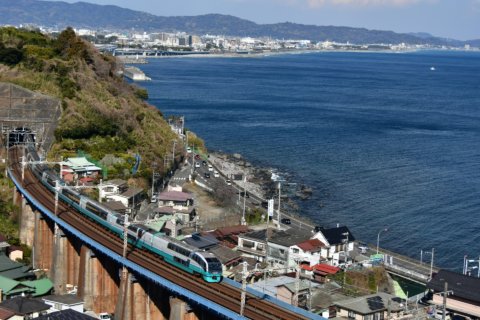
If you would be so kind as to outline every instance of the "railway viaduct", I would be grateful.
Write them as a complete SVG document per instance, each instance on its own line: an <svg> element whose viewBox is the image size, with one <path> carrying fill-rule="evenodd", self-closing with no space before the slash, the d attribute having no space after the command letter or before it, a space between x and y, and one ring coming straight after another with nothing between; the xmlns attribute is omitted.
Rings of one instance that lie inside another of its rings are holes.
<svg viewBox="0 0 480 320"><path fill-rule="evenodd" d="M20 241L32 247L32 262L35 269L46 274L53 281L56 294L74 293L85 302L85 308L97 313L104 312L113 313L117 320L173 319L177 320L204 319L324 319L301 309L291 306L265 295L248 289L246 295L245 316L240 315L241 285L226 278L222 283L208 285L202 280L168 266L161 267L157 257L132 249L129 258L122 256L122 241L105 231L92 226L92 222L74 213L73 209L62 203L60 213L54 208L53 194L46 195L44 188L31 173L22 178L17 147L12 146L9 141L12 131L22 131L26 128L35 135L36 150L48 150L53 140L53 132L61 112L60 102L13 85L0 83L0 119L4 149L4 158L9 175L15 186L13 201L21 209L20 224Z"/></svg>
<svg viewBox="0 0 480 320"><path fill-rule="evenodd" d="M76 237L59 229L55 230L55 223L29 202L19 190L15 187L14 204L21 208L20 225L20 241L33 248L32 260L33 268L44 273L54 282L54 290L55 294L76 293L85 303L85 308L99 313L104 312L115 314L116 319L134 320L155 319L204 319L209 314L199 310L193 312L187 309L187 304L174 296L167 290L141 277L136 277L130 272L124 281L121 274L122 267L115 260L87 245ZM4 150L14 142L15 136L10 132L26 130L35 135L37 148L42 152L49 149L54 138L54 131L61 112L60 101L51 97L39 94L9 83L0 83L0 123ZM3 160L8 161L7 153L3 153Z"/></svg>

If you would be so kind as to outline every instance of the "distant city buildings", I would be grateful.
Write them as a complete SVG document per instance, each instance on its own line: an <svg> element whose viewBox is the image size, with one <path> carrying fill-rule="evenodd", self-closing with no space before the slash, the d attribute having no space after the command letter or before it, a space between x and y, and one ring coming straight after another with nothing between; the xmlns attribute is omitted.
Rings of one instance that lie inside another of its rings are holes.
<svg viewBox="0 0 480 320"><path fill-rule="evenodd" d="M157 50L211 53L233 53L237 54L260 53L306 50L338 50L361 51L402 51L426 49L457 50L480 50L467 45L460 47L454 47L400 43L374 43L370 44L340 43L327 39L317 42L306 39L274 39L270 37L262 37L256 38L249 36L241 37L209 34L201 35L189 34L185 32L156 32L113 30L102 30L83 28L76 28L75 31L78 35L95 44L100 50L112 52L118 51L119 56L126 53L122 50L128 49ZM59 34L61 30L49 27L30 25L20 25L19 28L36 29L47 34Z"/></svg>

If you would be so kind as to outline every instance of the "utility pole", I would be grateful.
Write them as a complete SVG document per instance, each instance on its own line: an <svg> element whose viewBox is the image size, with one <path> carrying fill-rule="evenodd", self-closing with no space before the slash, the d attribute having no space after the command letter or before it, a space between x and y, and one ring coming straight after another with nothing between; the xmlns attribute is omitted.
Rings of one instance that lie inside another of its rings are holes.
<svg viewBox="0 0 480 320"><path fill-rule="evenodd" d="M247 270L247 266L248 266L247 262L243 262L242 281L241 303L240 310L240 315L243 316L244 312L245 305L246 299L246 288Z"/></svg>
<svg viewBox="0 0 480 320"><path fill-rule="evenodd" d="M280 229L281 213L280 214L281 202L281 184L282 183L278 182L278 212L277 210L278 217L277 215L278 223L278 229Z"/></svg>
<svg viewBox="0 0 480 320"><path fill-rule="evenodd" d="M246 212L246 184L246 176L244 172L243 183L243 206L242 219L241 223L242 225L246 225L245 210Z"/></svg>
<svg viewBox="0 0 480 320"><path fill-rule="evenodd" d="M431 253L432 255L431 260L430 271L430 275L429 280L431 280L433 275L433 271L434 257L434 248L432 248L432 252Z"/></svg>
<svg viewBox="0 0 480 320"><path fill-rule="evenodd" d="M128 245L128 227L129 223L128 221L129 217L128 214L125 214L124 217L124 228L123 233L124 231L123 238L123 253L122 255L125 260L126 258L127 251ZM122 277L124 281L125 279L126 281L128 272L126 267L124 263L122 270Z"/></svg>
<svg viewBox="0 0 480 320"><path fill-rule="evenodd" d="M174 166L175 162L175 154L176 140L174 140L173 143L172 158L172 167Z"/></svg>
<svg viewBox="0 0 480 320"><path fill-rule="evenodd" d="M446 305L447 301L448 287L448 282L445 281L444 286L443 303L443 309L442 320L445 320L446 316Z"/></svg>
<svg viewBox="0 0 480 320"><path fill-rule="evenodd" d="M295 291L293 299L293 305L296 307L298 307L299 298L300 280L300 269L298 265L296 267L295 290Z"/></svg>

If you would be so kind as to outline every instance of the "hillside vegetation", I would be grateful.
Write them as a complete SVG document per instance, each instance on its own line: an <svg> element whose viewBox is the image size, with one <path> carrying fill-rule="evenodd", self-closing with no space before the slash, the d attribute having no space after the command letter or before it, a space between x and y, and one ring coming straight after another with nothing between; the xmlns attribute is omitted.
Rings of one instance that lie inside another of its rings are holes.
<svg viewBox="0 0 480 320"><path fill-rule="evenodd" d="M142 100L147 95L145 90L127 83L122 77L117 75L119 68L114 57L99 54L94 47L77 37L71 28L67 28L55 39L48 38L40 33L12 28L1 28L0 33L0 81L13 83L34 91L59 98L62 102L62 115L55 133L56 142L51 151L51 156L65 156L74 155L79 149L98 161L108 154L113 154L116 158L123 159L123 164L112 166L109 171L109 176L129 177L120 176L131 168L135 154L140 154L142 161L138 176L149 177L152 163L156 164L156 171L167 172L172 164L171 158L173 141L179 139L171 130L160 111ZM181 141L177 141L175 158L178 163L181 159L183 150ZM163 161L168 154L170 161ZM196 145L203 143L196 140Z"/></svg>

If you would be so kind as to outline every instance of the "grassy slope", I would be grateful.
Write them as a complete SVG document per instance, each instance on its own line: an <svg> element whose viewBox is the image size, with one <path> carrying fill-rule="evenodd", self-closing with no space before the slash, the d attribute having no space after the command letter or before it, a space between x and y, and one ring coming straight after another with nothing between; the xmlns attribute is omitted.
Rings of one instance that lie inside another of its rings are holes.
<svg viewBox="0 0 480 320"><path fill-rule="evenodd" d="M151 173L150 168L153 161L157 163L156 172L169 170L163 167L164 157L171 154L173 140L177 139L177 149L176 160L180 161L183 149L177 136L173 133L159 110L140 99L139 88L130 85L117 75L118 67L115 58L101 55L89 44L76 37L72 30L66 30L56 39L49 38L39 33L11 28L0 28L0 81L13 83L37 92L59 98L62 103L62 115L56 131L56 141L50 153L51 156L67 156L75 154L79 150L83 150L97 160L102 159L106 153L127 160L124 164L109 169L109 178L117 177L127 179L132 178L128 173L132 166L134 154L141 154L142 162L139 172L133 179L135 184L146 187ZM17 242L17 225L18 209L11 206L11 184L0 175L0 233L4 233L12 242ZM198 139L194 144L198 145L202 142Z"/></svg>
<svg viewBox="0 0 480 320"><path fill-rule="evenodd" d="M144 164L140 169L140 175L147 177L149 173L149 164L154 160L161 171L165 155L169 154L176 136L171 130L159 110L138 98L139 89L125 82L122 77L117 76L118 67L115 58L101 55L91 46L71 34L64 36L60 35L58 40L52 40L39 34L8 28L0 29L0 40L6 48L20 48L23 54L21 61L10 65L2 64L0 51L0 81L14 83L34 91L60 98L62 102L63 112L56 134L57 142L51 151L55 154L61 153L65 155L74 154L79 148L99 160L106 154L113 154L125 158L132 158L135 153L140 154ZM177 151L181 150L179 141L177 141ZM178 162L181 155L179 151L176 156Z"/></svg>

